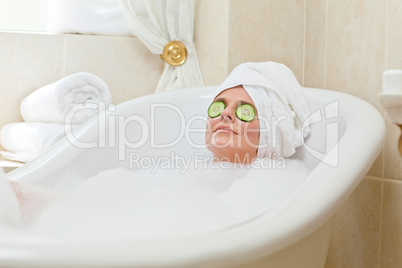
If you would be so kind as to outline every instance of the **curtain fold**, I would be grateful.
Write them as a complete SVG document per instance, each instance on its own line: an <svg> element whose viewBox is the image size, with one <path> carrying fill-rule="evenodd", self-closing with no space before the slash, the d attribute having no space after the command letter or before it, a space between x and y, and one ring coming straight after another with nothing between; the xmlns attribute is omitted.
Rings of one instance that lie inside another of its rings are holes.
<svg viewBox="0 0 402 268"><path fill-rule="evenodd" d="M123 13L129 22L130 26L137 36L153 54L163 54L164 47L171 41L177 40L183 43L186 47L188 54L186 62L182 65L178 66L172 66L166 63L163 72L156 88L156 92L175 90L188 87L195 87L204 85L195 48L194 39L194 22L195 0L120 0Z"/></svg>

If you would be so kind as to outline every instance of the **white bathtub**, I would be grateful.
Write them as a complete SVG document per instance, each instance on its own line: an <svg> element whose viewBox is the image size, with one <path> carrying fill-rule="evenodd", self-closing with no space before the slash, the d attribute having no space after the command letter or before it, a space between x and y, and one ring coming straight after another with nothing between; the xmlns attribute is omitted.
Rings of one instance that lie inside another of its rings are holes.
<svg viewBox="0 0 402 268"><path fill-rule="evenodd" d="M312 132L304 147L300 148L295 156L314 168L305 182L277 212L274 216L262 216L229 230L199 237L153 241L135 241L125 238L102 240L58 240L35 238L0 238L0 267L223 267L302 267L313 268L324 267L331 231L331 220L335 212L358 185L381 150L385 133L384 121L378 111L369 104L355 97L337 92L318 89L303 88L313 112L319 110L315 115L321 114L321 122L312 123ZM76 136L80 146L95 147L84 149L73 146L66 138L36 160L7 174L8 179L51 187L55 182L55 178L62 178L73 174L88 177L106 169L120 166L128 168L130 164L130 152L138 152L142 155L168 155L172 149L150 149L150 139L147 135L145 143L141 148L119 148L124 143L113 138L120 129L112 121L107 123L115 127L106 129L106 133L113 133L105 137L98 133L105 133L105 118L110 120L112 114L121 118L121 124L132 139L126 143L132 147L135 142L142 142L139 115L147 121L150 115L150 104L167 103L178 105L183 113L168 107L155 109L157 130L153 141L160 145L174 141L181 132L180 115L186 123L191 115L204 114L215 87L206 87L146 96L120 104L114 113L101 114L99 120L95 119L83 127ZM195 152L184 134L180 142L173 147L176 153L189 156ZM203 141L203 133L193 133L190 140L200 145ZM201 120L193 121L190 128L203 127Z"/></svg>

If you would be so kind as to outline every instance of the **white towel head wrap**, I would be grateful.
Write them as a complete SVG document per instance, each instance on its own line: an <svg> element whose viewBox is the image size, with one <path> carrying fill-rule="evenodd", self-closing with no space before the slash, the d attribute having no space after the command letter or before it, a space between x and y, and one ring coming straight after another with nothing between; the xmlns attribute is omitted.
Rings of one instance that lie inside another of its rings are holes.
<svg viewBox="0 0 402 268"><path fill-rule="evenodd" d="M289 68L282 64L272 62L250 63L242 64L235 68L226 79L216 92L215 97L225 90L237 86L242 85L254 103L257 110L260 127L260 136L257 157L262 158L289 157L294 154L297 147L301 146L304 140L310 132L308 119L310 112L301 87L293 73Z"/></svg>

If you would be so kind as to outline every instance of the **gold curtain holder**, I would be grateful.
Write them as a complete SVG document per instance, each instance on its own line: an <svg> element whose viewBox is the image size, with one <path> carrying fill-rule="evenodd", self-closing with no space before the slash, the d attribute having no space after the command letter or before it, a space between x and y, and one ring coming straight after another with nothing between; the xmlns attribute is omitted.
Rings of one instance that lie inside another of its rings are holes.
<svg viewBox="0 0 402 268"><path fill-rule="evenodd" d="M175 40L170 42L164 47L163 54L160 55L162 59L172 66L179 66L185 63L187 59L187 50L185 46L182 42Z"/></svg>

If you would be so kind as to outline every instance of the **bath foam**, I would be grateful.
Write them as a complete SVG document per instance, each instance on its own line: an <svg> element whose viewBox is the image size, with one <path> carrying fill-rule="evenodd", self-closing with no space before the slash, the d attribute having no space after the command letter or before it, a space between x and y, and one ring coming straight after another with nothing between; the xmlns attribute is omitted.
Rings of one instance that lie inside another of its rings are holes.
<svg viewBox="0 0 402 268"><path fill-rule="evenodd" d="M6 179L2 168L0 166L0 233L2 232L3 226L6 230L8 226L9 227L18 226L20 221L20 216L18 210L19 206L18 201L11 187Z"/></svg>
<svg viewBox="0 0 402 268"><path fill-rule="evenodd" d="M135 173L119 168L106 171L84 182L72 193L65 196L55 203L49 206L27 231L30 234L46 236L72 238L95 237L132 237L140 239L146 239L160 237L167 237L192 234L197 231L204 232L217 226L225 226L233 220L229 210L209 190L193 188L175 192L161 188L155 188L148 190L141 189L134 177ZM197 226L188 224L193 222L193 218L197 218ZM210 218L217 218L212 222Z"/></svg>
<svg viewBox="0 0 402 268"><path fill-rule="evenodd" d="M72 239L120 237L136 239L150 239L202 235L236 226L260 215L270 213L274 216L276 209L282 205L305 180L310 172L301 161L288 159L284 168L243 167L229 163L223 163L218 166L198 167L190 165L186 171L175 169L159 169L151 168L132 171L121 168L108 170L86 180L70 193L64 195L56 202L47 207L37 219L24 231L25 235Z"/></svg>

